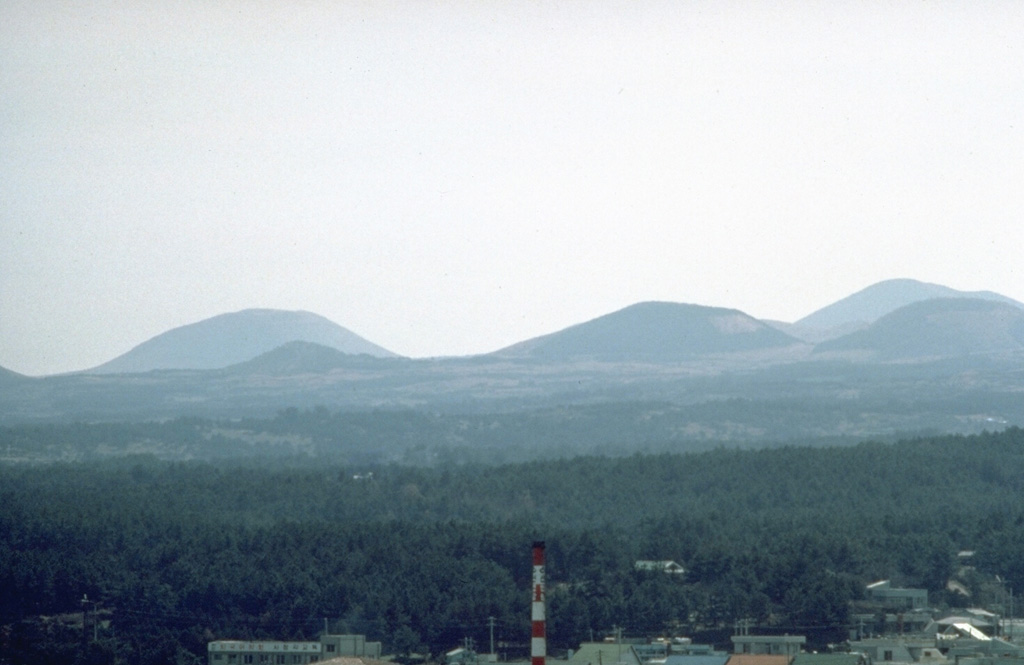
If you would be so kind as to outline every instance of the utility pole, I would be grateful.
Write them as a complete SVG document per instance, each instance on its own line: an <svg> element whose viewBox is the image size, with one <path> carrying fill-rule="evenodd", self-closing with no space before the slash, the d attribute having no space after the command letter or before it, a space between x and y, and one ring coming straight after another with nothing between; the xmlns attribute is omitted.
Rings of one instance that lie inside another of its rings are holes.
<svg viewBox="0 0 1024 665"><path fill-rule="evenodd" d="M1014 604L1013 591L1012 587L1007 586L1009 593L1009 620L1007 626L1009 640L1013 640L1013 633L1014 623L1013 619L1014 611Z"/></svg>
<svg viewBox="0 0 1024 665"><path fill-rule="evenodd" d="M1000 633L1012 640L1013 638L1013 622L1014 608L1013 589L1009 585L1007 580L996 574L996 581L1000 584L1003 589L1003 594L1001 608L1002 620L997 622L997 629L1001 628ZM1006 602L1008 599L1008 609Z"/></svg>
<svg viewBox="0 0 1024 665"><path fill-rule="evenodd" d="M494 641L494 637L495 617L489 615L488 620L490 635L490 654L495 654Z"/></svg>
<svg viewBox="0 0 1024 665"><path fill-rule="evenodd" d="M89 601L86 593L80 601L83 609L83 620L82 644L83 648L88 644L88 607Z"/></svg>

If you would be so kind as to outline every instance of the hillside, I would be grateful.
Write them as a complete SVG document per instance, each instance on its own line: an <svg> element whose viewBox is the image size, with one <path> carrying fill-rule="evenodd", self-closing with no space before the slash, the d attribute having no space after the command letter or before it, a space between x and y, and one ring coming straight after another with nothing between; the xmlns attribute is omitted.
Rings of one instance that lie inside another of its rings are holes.
<svg viewBox="0 0 1024 665"><path fill-rule="evenodd" d="M822 308L782 329L809 341L821 341L853 332L870 324L887 314L912 303L937 298L968 298L998 301L1024 307L1021 303L991 291L967 292L940 285L909 279L891 279L874 284L860 291Z"/></svg>
<svg viewBox="0 0 1024 665"><path fill-rule="evenodd" d="M0 423L164 419L182 416L228 418L265 417L290 407L353 410L394 409L480 413L521 413L539 408L650 402L688 409L707 404L706 412L675 413L668 429L645 432L645 441L681 441L687 446L720 440L756 444L793 438L872 437L910 431L974 432L992 422L1022 424L1020 320L1024 308L992 300L960 298L923 301L856 334L814 348L736 310L666 302L644 302L483 356L422 359L379 357L380 347L338 349L341 328L311 313L253 310L226 315L166 333L101 371L30 379L0 373ZM586 417L587 426L566 436L595 443L592 432L616 429ZM427 447L459 435L457 428L444 428L436 438L422 437ZM307 338L329 336L309 321L335 335L334 344Z"/></svg>
<svg viewBox="0 0 1024 665"><path fill-rule="evenodd" d="M332 348L347 354L364 354L381 357L394 357L393 353L318 315L309 312L260 309L249 309L220 315L167 331L137 346L128 352L87 372L91 374L136 373L162 369L214 369L244 362L292 341L309 342Z"/></svg>
<svg viewBox="0 0 1024 665"><path fill-rule="evenodd" d="M12 385L28 379L26 376L8 369L0 367L0 385Z"/></svg>
<svg viewBox="0 0 1024 665"><path fill-rule="evenodd" d="M831 352L855 352L883 360L903 360L949 358L981 354L1014 353L1024 352L1024 309L1003 302L973 298L940 298L913 303L884 316L867 328L817 345L814 352L820 354Z"/></svg>
<svg viewBox="0 0 1024 665"><path fill-rule="evenodd" d="M224 368L223 373L240 376L250 375L294 376L312 374L324 374L340 368L379 367L389 361L404 360L397 358L383 358L366 353L356 354L342 352L335 348L307 341L291 341L249 360Z"/></svg>
<svg viewBox="0 0 1024 665"><path fill-rule="evenodd" d="M611 362L668 362L692 359L704 355L774 349L799 344L798 340L737 310L666 302L647 302L637 304L551 334L525 341L495 352L494 356L559 362L593 360Z"/></svg>

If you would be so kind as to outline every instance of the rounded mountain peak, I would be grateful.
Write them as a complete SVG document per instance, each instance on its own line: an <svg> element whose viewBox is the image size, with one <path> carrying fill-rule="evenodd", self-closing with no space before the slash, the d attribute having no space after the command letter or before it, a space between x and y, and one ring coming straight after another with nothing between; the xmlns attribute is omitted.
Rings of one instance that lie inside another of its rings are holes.
<svg viewBox="0 0 1024 665"><path fill-rule="evenodd" d="M581 360L656 362L685 360L708 354L738 352L781 347L799 343L796 339L761 322L738 310L689 304L655 301L634 304L617 311L548 335L525 341L498 351L496 355L560 361Z"/></svg>
<svg viewBox="0 0 1024 665"><path fill-rule="evenodd" d="M134 373L162 369L216 369L247 361L289 342L298 341L309 342L329 347L348 354L365 354L381 357L391 357L395 354L312 312L268 309L248 309L223 314L167 331L137 346L128 352L94 369L88 373Z"/></svg>

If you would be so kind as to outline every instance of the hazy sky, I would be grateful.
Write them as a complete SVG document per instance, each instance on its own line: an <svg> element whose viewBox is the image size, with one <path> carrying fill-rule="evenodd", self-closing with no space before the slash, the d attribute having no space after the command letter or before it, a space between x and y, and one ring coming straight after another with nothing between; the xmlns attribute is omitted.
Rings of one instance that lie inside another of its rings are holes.
<svg viewBox="0 0 1024 665"><path fill-rule="evenodd" d="M910 277L965 290L988 289L1024 301L1024 4L1017 2L730 2L344 1L61 2L6 0L0 4L0 366L33 375L93 367L168 329L229 311L258 307L312 310L397 353L418 357L486 352L645 300L665 300L737 308L757 317L792 321L884 278Z"/></svg>

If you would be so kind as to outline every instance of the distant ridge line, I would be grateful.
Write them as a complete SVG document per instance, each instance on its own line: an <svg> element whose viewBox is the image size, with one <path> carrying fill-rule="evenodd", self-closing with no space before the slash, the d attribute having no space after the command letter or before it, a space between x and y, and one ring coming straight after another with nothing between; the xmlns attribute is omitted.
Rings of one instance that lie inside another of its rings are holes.
<svg viewBox="0 0 1024 665"><path fill-rule="evenodd" d="M144 372L156 369L217 369L244 362L292 341L305 341L336 349L342 353L363 354L379 357L397 357L394 353L367 340L319 315L310 312L267 309L248 309L219 315L171 329L140 344L124 354L86 372L95 374Z"/></svg>

